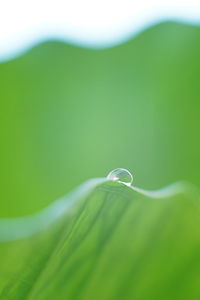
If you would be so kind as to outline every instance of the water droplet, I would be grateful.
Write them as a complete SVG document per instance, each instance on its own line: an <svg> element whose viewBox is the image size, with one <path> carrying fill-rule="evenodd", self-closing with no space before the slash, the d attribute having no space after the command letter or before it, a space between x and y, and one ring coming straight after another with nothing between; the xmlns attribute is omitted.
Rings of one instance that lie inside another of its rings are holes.
<svg viewBox="0 0 200 300"><path fill-rule="evenodd" d="M122 168L118 168L113 170L108 174L107 179L110 180L120 182L125 184L129 186L132 184L133 178L132 174L127 170Z"/></svg>

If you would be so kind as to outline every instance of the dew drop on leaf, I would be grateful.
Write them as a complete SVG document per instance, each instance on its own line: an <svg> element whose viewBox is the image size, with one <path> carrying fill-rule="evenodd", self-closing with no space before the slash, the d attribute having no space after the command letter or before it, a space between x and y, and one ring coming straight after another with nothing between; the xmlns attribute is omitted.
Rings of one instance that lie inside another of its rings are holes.
<svg viewBox="0 0 200 300"><path fill-rule="evenodd" d="M132 184L133 178L132 174L127 170L122 168L118 168L113 170L108 174L107 179L109 180L123 183L129 186Z"/></svg>

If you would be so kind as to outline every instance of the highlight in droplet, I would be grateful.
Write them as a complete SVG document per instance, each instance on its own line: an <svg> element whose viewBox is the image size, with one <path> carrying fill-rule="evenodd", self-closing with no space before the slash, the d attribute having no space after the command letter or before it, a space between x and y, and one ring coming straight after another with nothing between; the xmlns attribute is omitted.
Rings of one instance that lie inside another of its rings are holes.
<svg viewBox="0 0 200 300"><path fill-rule="evenodd" d="M118 182L123 183L129 186L131 186L131 185L133 181L133 177L131 173L126 169L120 168L118 168L113 170L108 174L107 179L109 180Z"/></svg>

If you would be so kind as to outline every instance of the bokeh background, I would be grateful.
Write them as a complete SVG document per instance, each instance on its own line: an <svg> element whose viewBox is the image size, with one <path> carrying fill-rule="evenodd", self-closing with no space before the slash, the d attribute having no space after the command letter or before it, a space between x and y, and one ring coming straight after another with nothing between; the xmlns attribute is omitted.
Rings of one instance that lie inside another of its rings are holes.
<svg viewBox="0 0 200 300"><path fill-rule="evenodd" d="M178 180L187 180L200 187L200 98L200 27L179 22L161 22L142 31L121 44L103 49L91 49L77 46L54 39L50 39L35 45L24 54L0 64L0 134L1 138L0 155L0 216L5 217L26 215L38 210L70 191L88 178L106 176L109 171L118 167L126 168L133 173L135 185L153 190Z"/></svg>

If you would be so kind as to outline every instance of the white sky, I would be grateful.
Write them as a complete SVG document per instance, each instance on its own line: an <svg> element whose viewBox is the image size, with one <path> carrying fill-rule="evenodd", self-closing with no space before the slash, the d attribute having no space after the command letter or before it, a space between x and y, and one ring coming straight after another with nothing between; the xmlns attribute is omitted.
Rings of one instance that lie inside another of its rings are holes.
<svg viewBox="0 0 200 300"><path fill-rule="evenodd" d="M12 58L27 49L32 44L47 38L56 38L87 47L108 47L122 42L128 38L148 26L164 20L178 20L197 24L200 25L200 0L138 0L136 1L124 0L42 0L2 0L0 3L0 61Z"/></svg>

